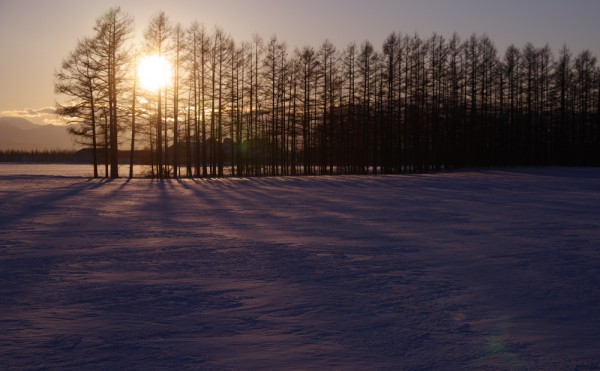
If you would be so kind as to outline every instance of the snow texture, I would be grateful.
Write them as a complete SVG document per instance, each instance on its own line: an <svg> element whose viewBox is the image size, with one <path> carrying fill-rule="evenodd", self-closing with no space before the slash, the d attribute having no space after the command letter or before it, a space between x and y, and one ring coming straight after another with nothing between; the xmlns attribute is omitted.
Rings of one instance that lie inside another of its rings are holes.
<svg viewBox="0 0 600 371"><path fill-rule="evenodd" d="M346 369L540 369L600 369L600 169L550 169L489 170L404 176L357 176L153 181L146 179L92 180L70 177L0 175L0 363L2 369Z"/></svg>

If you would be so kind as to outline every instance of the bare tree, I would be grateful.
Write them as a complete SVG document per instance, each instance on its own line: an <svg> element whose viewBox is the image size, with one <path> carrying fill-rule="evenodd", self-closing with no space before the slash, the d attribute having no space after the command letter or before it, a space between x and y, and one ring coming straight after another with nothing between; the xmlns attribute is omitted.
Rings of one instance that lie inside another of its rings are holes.
<svg viewBox="0 0 600 371"><path fill-rule="evenodd" d="M155 54L159 57L163 57L166 53L169 47L168 43L171 33L171 24L166 14L162 11L152 18L144 34L146 53ZM158 86L157 93L156 126L156 151L157 177L162 178L167 176L165 166L165 153L168 148L163 148L163 125L162 96L163 88Z"/></svg>
<svg viewBox="0 0 600 371"><path fill-rule="evenodd" d="M118 167L119 97L125 86L129 67L130 51L126 44L133 31L133 18L126 14L118 7L112 7L96 20L95 32L97 33L95 47L100 56L101 71L107 89L108 113L110 136L110 162L111 178L119 178Z"/></svg>
<svg viewBox="0 0 600 371"><path fill-rule="evenodd" d="M180 135L179 130L179 122L180 114L179 110L180 98L179 96L180 92L180 81L182 77L182 67L184 47L184 40L185 34L180 24L177 24L173 29L173 36L174 40L173 45L175 54L173 63L174 67L173 84L173 120L174 118L173 127L173 176L177 178L179 177L180 158L179 157L180 152L179 145L179 139Z"/></svg>
<svg viewBox="0 0 600 371"><path fill-rule="evenodd" d="M92 149L93 171L94 178L98 178L98 162L97 121L98 107L105 96L105 90L99 77L99 70L100 66L96 59L95 50L95 39L85 38L78 42L77 46L62 63L61 67L55 74L55 92L67 96L70 101L65 105L57 104L57 113L62 116L68 118L69 123L73 124L69 129L72 134L80 138L80 143L88 144L91 139Z"/></svg>
<svg viewBox="0 0 600 371"><path fill-rule="evenodd" d="M134 76L133 81L131 105L131 136L130 155L130 159L129 178L133 178L134 156L135 150L136 128L136 120L137 112L136 114L137 84L137 80L138 76L137 72L137 68L135 68ZM134 66L138 65L137 64L137 54L134 60Z"/></svg>

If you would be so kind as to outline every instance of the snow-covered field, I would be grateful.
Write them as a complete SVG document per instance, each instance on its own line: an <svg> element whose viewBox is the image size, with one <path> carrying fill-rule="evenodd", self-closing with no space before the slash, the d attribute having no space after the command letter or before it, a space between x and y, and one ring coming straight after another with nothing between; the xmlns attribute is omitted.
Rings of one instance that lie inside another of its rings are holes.
<svg viewBox="0 0 600 371"><path fill-rule="evenodd" d="M0 163L0 177L19 176L23 176L27 175L32 176L51 176L74 177L93 177L93 169L92 165L67 163L63 164L28 163ZM134 165L134 177L142 177L150 171L149 167L144 165ZM129 165L120 164L119 171L122 176L127 176L129 173ZM105 172L105 168L102 164L98 169L99 176L104 178Z"/></svg>
<svg viewBox="0 0 600 371"><path fill-rule="evenodd" d="M414 369L599 369L600 361L600 169L511 169L400 176L363 176L151 181L144 179L106 181L52 176L0 175L0 364L2 369Z"/></svg>

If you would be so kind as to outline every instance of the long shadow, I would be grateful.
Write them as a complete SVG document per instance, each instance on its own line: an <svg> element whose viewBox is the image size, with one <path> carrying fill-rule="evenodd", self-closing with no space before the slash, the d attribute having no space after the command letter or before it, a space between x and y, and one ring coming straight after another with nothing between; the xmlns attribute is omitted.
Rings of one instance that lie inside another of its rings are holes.
<svg viewBox="0 0 600 371"><path fill-rule="evenodd" d="M123 358L134 364L175 367L200 354L217 360L240 339L239 354L243 351L291 350L304 345L343 344L334 360L340 365L352 365L352 361L377 361L381 355L384 368L399 364L412 354L432 352L433 365L442 366L445 355L456 352L447 368L482 354L471 350L475 336L485 340L489 333L467 326L462 312L475 313L475 320L490 317L492 303L506 312L518 306L532 306L530 313L541 314L543 308L531 305L534 300L563 306L549 309L556 315L572 314L577 303L596 320L598 278L594 274L597 260L574 254L531 256L532 271L544 274L538 279L557 279L534 290L521 283L526 276L517 265L525 260L515 253L516 263L511 260L504 265L490 265L490 273L482 275L476 259L443 260L452 254L453 241L414 241L420 248L450 249L433 257L441 268L432 269L425 250L417 257L387 251L374 240L364 250L340 246L278 243L261 239L259 227L252 239L226 232L258 225L266 231L294 225L291 221L276 221L295 205L287 197L306 203L296 216L309 218L307 226L346 224L352 228L355 222L345 218L337 219L328 212L337 209L343 216L357 214L368 220L393 209L384 199L374 203L378 197L393 195L393 187L357 187L353 194L363 198L356 205L339 192L340 184L319 187L319 183L295 188L291 193L279 182L213 182L180 179L148 181L146 193L134 207L134 219L148 214L153 219L144 223L92 217L81 222L109 222L97 235L89 239L91 246L79 246L76 254L64 254L64 260L49 261L42 255L36 263L25 261L8 273L15 274L33 264L40 269L22 280L22 291L42 287L62 290L31 291L30 298L37 307L56 309L71 308L76 316L43 313L47 321L36 323L48 338L60 323L62 332L73 336L55 338L49 344L17 332L6 332L0 339L19 355L39 360L65 359L69 367L77 358L104 368L109 358ZM77 184L49 191L37 197L37 210L25 210L35 214L88 190L111 184L112 179L84 186ZM477 303L451 297L480 281L492 287L501 299L489 300L485 291L473 291L481 295ZM95 203L116 202L108 208L114 211L129 193L126 181L95 197ZM28 306L5 295L5 308L15 311L9 319L25 318ZM597 330L582 331L583 321L570 322L557 318L539 323L571 325L572 334L597 335ZM405 188L415 196L427 199L431 194L418 183ZM431 200L424 206L418 198L407 204L419 212L438 205ZM225 226L223 236L215 234L203 241L202 234L219 225ZM461 236L456 239L478 252L475 237ZM445 213L437 212L431 222L448 223ZM585 274L575 278L568 265L585 269ZM57 235L68 232L71 225L63 223L53 233ZM286 331L293 335L276 344L271 341ZM375 219L381 233L394 226ZM555 293L548 289L561 287L559 279L572 287ZM262 306L252 307L252 297L267 299ZM482 257L494 261L497 251L481 252ZM193 349L177 339L197 339ZM105 280L95 281L85 277L99 272ZM243 343L243 337L254 335L252 347ZM397 243L392 237L379 236L378 241ZM85 337L86 347L77 346L77 337ZM503 353L528 353L512 347ZM58 189L60 200L47 200ZM455 269L453 262L462 262L466 269ZM438 231L441 237L454 237L450 232ZM425 230L431 221L418 219ZM24 322L17 325L28 330L34 327ZM354 363L355 368L368 368L366 364ZM354 234L348 233L341 240L350 240ZM185 232L174 239L171 232ZM501 243L491 241L491 246L502 247ZM592 250L591 242L580 241ZM68 276L80 273L84 279ZM599 337L589 338L592 345ZM519 273L506 278L506 273ZM527 297L530 292L539 296Z"/></svg>
<svg viewBox="0 0 600 371"><path fill-rule="evenodd" d="M15 212L6 213L0 214L0 228L7 228L18 223L25 218L31 217L43 211L53 209L56 205L87 191L93 190L111 183L113 179L104 179L90 183L87 180L85 183L77 182L64 187L59 187L50 190L36 197L32 202L25 205ZM65 187L66 191L63 190Z"/></svg>

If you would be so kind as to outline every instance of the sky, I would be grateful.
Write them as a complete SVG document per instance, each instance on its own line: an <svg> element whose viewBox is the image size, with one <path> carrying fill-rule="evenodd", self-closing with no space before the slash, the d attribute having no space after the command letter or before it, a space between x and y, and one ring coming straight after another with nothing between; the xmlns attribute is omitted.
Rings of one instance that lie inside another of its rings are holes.
<svg viewBox="0 0 600 371"><path fill-rule="evenodd" d="M162 10L168 15L171 21L187 28L195 19L209 29L220 26L238 42L250 40L255 33L267 38L273 35L286 42L291 50L307 45L317 47L328 38L338 49L342 49L351 42L361 43L368 39L378 48L391 32L416 33L425 38L435 32L449 37L455 32L464 39L474 33L488 35L495 43L501 55L510 43L522 48L528 41L539 47L549 44L555 52L565 43L575 54L587 48L600 57L600 22L596 19L600 13L600 0L338 0L210 0L123 0L119 1L43 0L0 0L0 116L19 116L40 124L59 122L52 109L58 98L54 92L54 73L81 37L92 36L95 20L111 7L117 5L134 18L136 29L133 42L141 42L143 32L151 18Z"/></svg>

